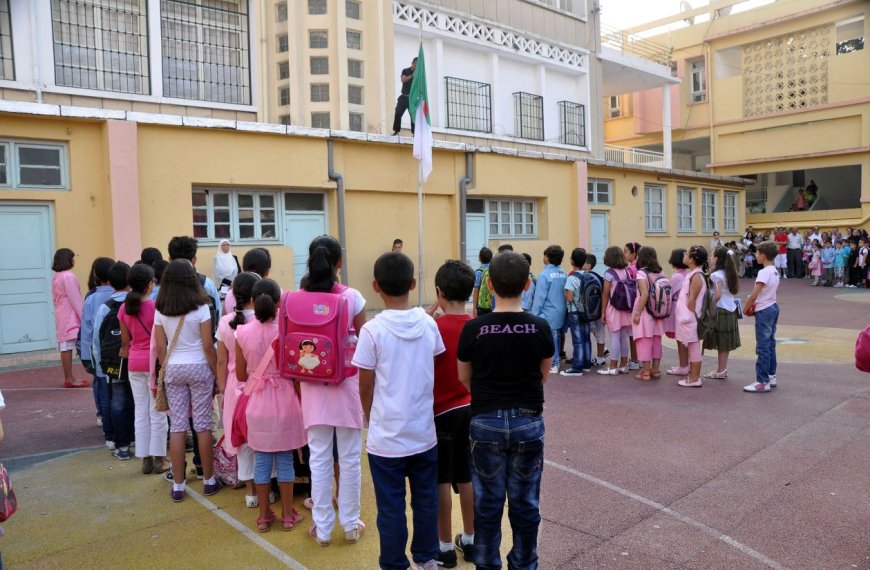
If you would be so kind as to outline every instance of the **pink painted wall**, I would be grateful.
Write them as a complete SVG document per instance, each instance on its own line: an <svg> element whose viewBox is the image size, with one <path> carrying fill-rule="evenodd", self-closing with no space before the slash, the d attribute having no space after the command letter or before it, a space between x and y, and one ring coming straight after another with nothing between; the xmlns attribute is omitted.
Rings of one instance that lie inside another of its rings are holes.
<svg viewBox="0 0 870 570"><path fill-rule="evenodd" d="M590 230L590 212L588 202L588 167L586 161L575 161L577 184L577 201L578 241L579 247L589 250L591 241Z"/></svg>
<svg viewBox="0 0 870 570"><path fill-rule="evenodd" d="M661 86L641 92L637 92L632 95L634 127L635 134L662 133L662 91ZM677 129L682 126L681 116L682 108L680 104L680 85L673 85L669 88L671 99L671 129ZM685 61L681 60L677 62L677 75L685 82Z"/></svg>
<svg viewBox="0 0 870 570"><path fill-rule="evenodd" d="M108 120L106 124L109 180L112 211L114 254L116 258L131 264L139 259L141 251L141 232L138 178L138 156L137 125L134 121Z"/></svg>

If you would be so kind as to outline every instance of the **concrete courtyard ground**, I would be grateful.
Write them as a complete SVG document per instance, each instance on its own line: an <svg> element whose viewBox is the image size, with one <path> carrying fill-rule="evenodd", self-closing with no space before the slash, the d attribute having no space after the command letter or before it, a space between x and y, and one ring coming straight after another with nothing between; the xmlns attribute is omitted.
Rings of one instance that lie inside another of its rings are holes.
<svg viewBox="0 0 870 570"><path fill-rule="evenodd" d="M740 326L744 346L732 355L728 380L707 381L702 389L680 389L672 377L645 384L625 376L550 377L546 389L546 464L542 487L541 568L746 568L870 568L870 375L855 370L852 358L856 333L870 322L870 291L809 288L806 281L782 282L778 387L772 394L745 395L740 388L754 377L754 339L751 319ZM8 405L2 416L7 435L0 452L18 494L20 510L3 528L6 534L0 540L3 562L8 568L71 568L111 566L121 568L207 567L236 568L376 568L378 545L372 484L363 458L363 517L369 528L360 543L351 547L336 539L329 548L318 548L305 534L310 517L293 532L255 533L253 510L245 509L241 491L225 490L210 499L200 496L201 483L189 482L190 497L179 505L169 502L169 485L157 476L141 476L138 461L118 462L107 453L95 423L90 390L63 390L58 366L0 371L0 387ZM676 357L671 345L665 352L665 363L671 365ZM706 356L704 370L711 370L716 356ZM741 281L744 296L750 282ZM510 546L507 532L503 554Z"/></svg>

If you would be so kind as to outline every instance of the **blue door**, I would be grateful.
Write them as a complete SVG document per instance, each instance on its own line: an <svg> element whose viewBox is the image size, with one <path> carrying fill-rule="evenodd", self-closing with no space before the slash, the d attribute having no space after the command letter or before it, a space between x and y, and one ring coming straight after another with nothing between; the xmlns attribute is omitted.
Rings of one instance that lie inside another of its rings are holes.
<svg viewBox="0 0 870 570"><path fill-rule="evenodd" d="M49 205L0 205L0 243L7 244L0 249L0 354L4 354L47 349L55 346L54 312L51 291L52 229Z"/></svg>

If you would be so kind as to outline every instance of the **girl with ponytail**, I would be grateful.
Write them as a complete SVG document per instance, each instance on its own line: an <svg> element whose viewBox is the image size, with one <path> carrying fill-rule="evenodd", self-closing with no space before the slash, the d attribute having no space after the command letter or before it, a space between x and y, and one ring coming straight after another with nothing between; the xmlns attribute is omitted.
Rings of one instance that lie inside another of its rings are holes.
<svg viewBox="0 0 870 570"><path fill-rule="evenodd" d="M697 245L691 247L686 251L683 262L689 270L683 282L676 308L676 340L687 347L689 362L689 378L678 381L678 385L685 387L702 387L702 382L700 375L702 360L701 345L697 330L697 320L702 308L704 296L707 290L706 279L703 272L707 270L707 253L704 247Z"/></svg>
<svg viewBox="0 0 870 570"><path fill-rule="evenodd" d="M293 483L295 478L293 452L307 444L299 399L293 381L281 377L274 348L279 333L276 318L281 296L281 288L271 279L261 279L254 284L251 294L253 301L255 319L236 329L236 367L235 374L239 382L245 383L245 392L249 397L246 410L247 428L247 444L255 451L254 479L260 514L255 524L260 532L268 532L276 517L269 507L270 484L273 468L277 469L282 511L280 520L284 530L291 530L305 517L293 507Z"/></svg>
<svg viewBox="0 0 870 570"><path fill-rule="evenodd" d="M728 248L720 246L714 250L712 259L713 265L713 270L710 276L714 292L713 299L717 307L716 333L704 339L703 348L709 350L716 350L718 354L718 366L715 372L706 373L705 378L716 379L727 379L727 364L730 351L734 350L741 346L738 327L738 318L737 309L739 301L734 297L738 292L739 288L737 268L733 259L728 253Z"/></svg>

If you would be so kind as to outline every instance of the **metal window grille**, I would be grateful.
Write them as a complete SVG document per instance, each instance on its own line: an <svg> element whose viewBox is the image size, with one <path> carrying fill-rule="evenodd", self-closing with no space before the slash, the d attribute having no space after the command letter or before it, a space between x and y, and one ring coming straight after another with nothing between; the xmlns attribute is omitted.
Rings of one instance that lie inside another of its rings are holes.
<svg viewBox="0 0 870 570"><path fill-rule="evenodd" d="M308 13L311 15L321 15L327 13L327 0L308 0Z"/></svg>
<svg viewBox="0 0 870 570"><path fill-rule="evenodd" d="M9 0L0 0L0 79L14 80L14 67L12 47L12 36Z"/></svg>
<svg viewBox="0 0 870 570"><path fill-rule="evenodd" d="M363 62L359 60L349 59L348 62L348 76L356 78L363 78Z"/></svg>
<svg viewBox="0 0 870 570"><path fill-rule="evenodd" d="M349 127L351 131L363 132L364 119L362 114L356 113L349 113Z"/></svg>
<svg viewBox="0 0 870 570"><path fill-rule="evenodd" d="M328 48L328 31L309 31L309 48L314 49L319 49Z"/></svg>
<svg viewBox="0 0 870 570"><path fill-rule="evenodd" d="M279 88L279 106L285 106L290 104L290 89L286 87Z"/></svg>
<svg viewBox="0 0 870 570"><path fill-rule="evenodd" d="M361 46L361 42L362 32L349 30L346 33L346 37L347 47L350 49L354 49L358 50L362 49Z"/></svg>
<svg viewBox="0 0 870 570"><path fill-rule="evenodd" d="M359 20L361 19L361 6L360 2L352 0L346 0L345 6L346 8L346 17L349 18Z"/></svg>
<svg viewBox="0 0 870 570"><path fill-rule="evenodd" d="M147 22L147 0L51 0L53 43L55 67L55 80L58 85L117 92L143 94L150 94Z"/></svg>
<svg viewBox="0 0 870 570"><path fill-rule="evenodd" d="M585 107L581 104L568 101L560 101L558 103L560 122L560 143L568 145L581 146L586 146L585 119Z"/></svg>
<svg viewBox="0 0 870 570"><path fill-rule="evenodd" d="M289 78L290 73L289 64L288 60L283 62L279 62L278 67L278 73L279 79L285 79Z"/></svg>
<svg viewBox="0 0 870 570"><path fill-rule="evenodd" d="M310 57L310 73L313 75L324 75L329 73L329 62L328 57Z"/></svg>
<svg viewBox="0 0 870 570"><path fill-rule="evenodd" d="M281 2L276 5L276 22L282 22L288 20L288 8L286 2Z"/></svg>
<svg viewBox="0 0 870 570"><path fill-rule="evenodd" d="M161 0L161 15L164 95L169 97L236 104L250 104L249 16L247 0Z"/></svg>
<svg viewBox="0 0 870 570"><path fill-rule="evenodd" d="M492 132L491 86L485 83L445 76L447 109L447 127L487 133Z"/></svg>
<svg viewBox="0 0 870 570"><path fill-rule="evenodd" d="M289 39L287 34L282 34L277 36L277 53L285 53L289 51Z"/></svg>
<svg viewBox="0 0 870 570"><path fill-rule="evenodd" d="M329 84L310 84L310 100L313 102L329 102Z"/></svg>
<svg viewBox="0 0 870 570"><path fill-rule="evenodd" d="M315 113L311 113L311 124L313 128L319 128L330 129L330 113L326 112L317 112Z"/></svg>
<svg viewBox="0 0 870 570"><path fill-rule="evenodd" d="M533 140L544 140L543 98L541 96L522 92L513 93L514 101L515 125L515 136Z"/></svg>
<svg viewBox="0 0 870 570"><path fill-rule="evenodd" d="M363 87L355 85L348 85L348 100L350 104L363 105Z"/></svg>

